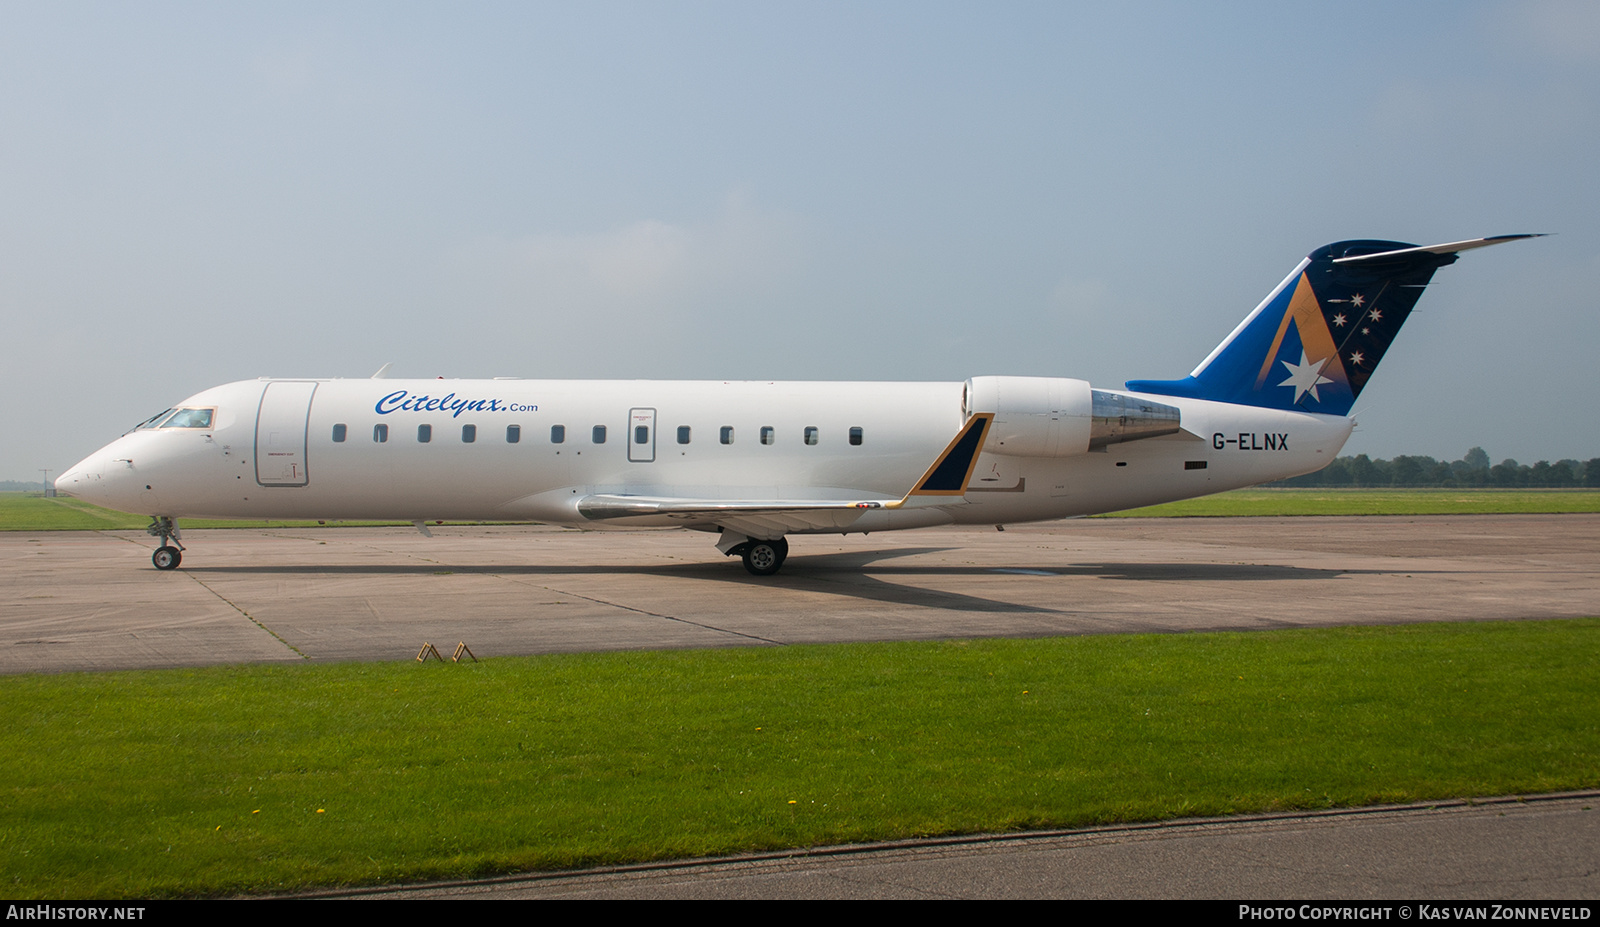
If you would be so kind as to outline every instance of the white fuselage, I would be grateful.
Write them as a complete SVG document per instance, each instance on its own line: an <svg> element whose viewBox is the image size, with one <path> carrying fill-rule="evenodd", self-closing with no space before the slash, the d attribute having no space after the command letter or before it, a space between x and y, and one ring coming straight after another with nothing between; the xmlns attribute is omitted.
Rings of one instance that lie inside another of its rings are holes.
<svg viewBox="0 0 1600 927"><path fill-rule="evenodd" d="M1331 463L1354 428L1348 413L1432 275L1464 251L1536 236L1510 235L1425 246L1375 239L1347 239L1312 251L1185 379L1129 381L1127 390L1103 390L1072 378L979 376L962 383L450 380L258 379L206 389L85 459L56 481L58 489L111 508L153 516L148 531L163 541L151 558L158 570L176 569L183 551L174 519L182 517L535 521L577 527L681 527L718 532L717 550L742 557L752 575L773 576L787 557L787 534L868 532L955 523L996 525L1096 514L1204 495L1315 471Z"/></svg>
<svg viewBox="0 0 1600 927"><path fill-rule="evenodd" d="M213 411L205 426L137 428L82 461L56 483L60 490L110 508L159 516L249 518L527 520L582 527L685 526L715 530L718 520L644 515L593 521L577 510L580 499L598 494L749 503L765 500L901 500L962 428L967 416L962 383L456 380L261 380L233 382L192 396L180 408ZM1316 470L1332 461L1352 429L1349 418L1161 396L1151 398L1181 409L1182 432L1058 456L1008 456L986 443L964 492L916 506L879 508L791 533L876 531L948 523L1000 524L1092 514L1198 496Z"/></svg>

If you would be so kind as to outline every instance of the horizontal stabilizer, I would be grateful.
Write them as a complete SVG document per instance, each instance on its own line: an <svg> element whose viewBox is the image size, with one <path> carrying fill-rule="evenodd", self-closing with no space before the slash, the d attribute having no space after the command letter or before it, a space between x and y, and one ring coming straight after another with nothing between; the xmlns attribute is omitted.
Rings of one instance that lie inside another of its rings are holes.
<svg viewBox="0 0 1600 927"><path fill-rule="evenodd" d="M1545 237L1544 233L1520 234L1506 235L1427 246L1405 248L1398 250L1334 258L1333 263L1337 265L1386 260L1390 260L1415 254L1453 254L1468 250L1500 244L1510 241L1541 237Z"/></svg>

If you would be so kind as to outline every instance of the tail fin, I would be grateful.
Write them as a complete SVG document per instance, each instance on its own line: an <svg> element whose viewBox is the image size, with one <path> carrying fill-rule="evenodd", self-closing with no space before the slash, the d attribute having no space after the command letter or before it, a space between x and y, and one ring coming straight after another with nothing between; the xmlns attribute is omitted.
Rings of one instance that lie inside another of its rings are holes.
<svg viewBox="0 0 1600 927"><path fill-rule="evenodd" d="M1130 391L1197 398L1262 407L1346 415L1437 269L1455 262L1460 251L1536 236L1525 233L1421 247L1392 241L1350 240L1327 245L1311 253L1187 378L1172 381L1136 380L1126 383Z"/></svg>

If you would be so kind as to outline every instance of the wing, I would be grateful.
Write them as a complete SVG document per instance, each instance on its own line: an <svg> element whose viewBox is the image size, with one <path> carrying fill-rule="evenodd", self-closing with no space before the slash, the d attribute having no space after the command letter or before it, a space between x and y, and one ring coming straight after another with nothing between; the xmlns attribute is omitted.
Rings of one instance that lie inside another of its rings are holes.
<svg viewBox="0 0 1600 927"><path fill-rule="evenodd" d="M639 519L646 523L699 527L717 526L756 538L776 538L792 532L845 530L869 510L949 504L964 495L993 417L990 413L973 414L955 437L903 498L773 499L730 500L625 494L592 494L577 501L578 512L588 520Z"/></svg>
<svg viewBox="0 0 1600 927"><path fill-rule="evenodd" d="M896 500L778 500L744 501L709 500L620 494L597 494L584 497L577 505L580 514L593 521L641 517L660 524L663 518L669 523L688 527L717 525L754 537L776 537L793 532L846 529L867 510L897 505Z"/></svg>

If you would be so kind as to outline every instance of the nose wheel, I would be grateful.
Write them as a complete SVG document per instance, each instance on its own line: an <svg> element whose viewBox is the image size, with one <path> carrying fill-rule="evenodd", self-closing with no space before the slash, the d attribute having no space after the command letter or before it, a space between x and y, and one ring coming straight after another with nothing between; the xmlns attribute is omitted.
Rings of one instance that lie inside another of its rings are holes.
<svg viewBox="0 0 1600 927"><path fill-rule="evenodd" d="M148 534L161 539L162 544L152 555L152 562L156 569L164 571L173 570L180 565L184 548L180 540L180 532L172 518L164 516L152 516L152 522L146 529Z"/></svg>

